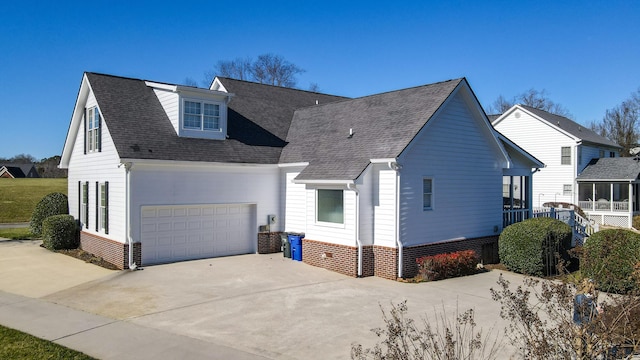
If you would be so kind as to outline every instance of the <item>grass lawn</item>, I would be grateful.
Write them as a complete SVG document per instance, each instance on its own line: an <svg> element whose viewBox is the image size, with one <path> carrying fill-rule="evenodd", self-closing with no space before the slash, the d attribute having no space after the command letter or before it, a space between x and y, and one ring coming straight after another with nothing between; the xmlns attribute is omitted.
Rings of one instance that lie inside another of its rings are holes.
<svg viewBox="0 0 640 360"><path fill-rule="evenodd" d="M34 237L31 233L29 228L14 228L4 229L0 228L0 238L12 239L13 240L34 239Z"/></svg>
<svg viewBox="0 0 640 360"><path fill-rule="evenodd" d="M0 223L29 222L33 211L38 202L46 195L53 192L59 192L67 195L67 179L50 179L46 178L28 179L20 179L0 178Z"/></svg>
<svg viewBox="0 0 640 360"><path fill-rule="evenodd" d="M0 325L0 359L15 359L13 360L25 359L95 359L84 354L46 340L41 339L19 331L5 327Z"/></svg>

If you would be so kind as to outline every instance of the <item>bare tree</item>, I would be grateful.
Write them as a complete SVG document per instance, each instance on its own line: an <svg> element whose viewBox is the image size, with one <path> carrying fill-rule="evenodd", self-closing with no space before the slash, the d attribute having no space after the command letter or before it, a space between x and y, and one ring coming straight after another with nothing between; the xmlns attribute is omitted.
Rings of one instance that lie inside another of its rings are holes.
<svg viewBox="0 0 640 360"><path fill-rule="evenodd" d="M37 161L32 155L22 153L24 154L21 154L17 155L10 159L10 163L15 164L32 164L37 162Z"/></svg>
<svg viewBox="0 0 640 360"><path fill-rule="evenodd" d="M601 135L617 143L622 147L621 156L631 156L629 149L637 146L640 133L640 88L626 100L612 109L607 110L601 123L592 123L591 128Z"/></svg>
<svg viewBox="0 0 640 360"><path fill-rule="evenodd" d="M296 76L304 72L304 70L280 56L280 55L268 54L261 54L255 61L250 58L238 58L228 61L218 61L213 70L205 72L205 81L208 87L212 80L216 76L228 77L240 80L245 80L278 86L287 87L295 87L297 82Z"/></svg>
<svg viewBox="0 0 640 360"><path fill-rule="evenodd" d="M197 81L190 77L186 77L183 81L183 85L189 86L196 87L198 86Z"/></svg>
<svg viewBox="0 0 640 360"><path fill-rule="evenodd" d="M570 112L562 105L551 100L547 95L546 90L539 91L533 88L532 88L510 99L507 99L501 94L491 105L488 109L488 113L503 113L514 105L519 104L526 105L531 107L549 112L554 114L571 118L572 116Z"/></svg>

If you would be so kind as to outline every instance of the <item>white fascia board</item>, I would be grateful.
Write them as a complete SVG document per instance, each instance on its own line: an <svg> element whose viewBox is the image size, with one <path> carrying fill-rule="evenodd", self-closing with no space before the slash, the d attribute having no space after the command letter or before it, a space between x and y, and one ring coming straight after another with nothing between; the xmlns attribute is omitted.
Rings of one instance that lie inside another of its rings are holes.
<svg viewBox="0 0 640 360"><path fill-rule="evenodd" d="M215 77L211 84L209 88L211 90L224 92L228 92L227 90L218 78L219 77Z"/></svg>
<svg viewBox="0 0 640 360"><path fill-rule="evenodd" d="M86 73L84 73L78 93L67 134L63 148L60 164L57 167L63 169L68 169L69 164L76 138L78 134L81 122L84 115L84 109L89 92L90 94L91 88Z"/></svg>
<svg viewBox="0 0 640 360"><path fill-rule="evenodd" d="M369 161L373 164L388 163L392 162L397 162L397 158L380 158L376 159L370 159Z"/></svg>
<svg viewBox="0 0 640 360"><path fill-rule="evenodd" d="M344 185L346 186L350 184L355 184L353 180L295 180L295 178L292 182L296 184L305 184L313 185L311 184L320 185Z"/></svg>
<svg viewBox="0 0 640 360"><path fill-rule="evenodd" d="M147 159L120 158L120 163L130 163L133 165L143 165L159 167L199 167L203 168L220 167L243 167L266 168L277 168L278 164L267 164L245 163L212 162L198 161L185 161L169 160Z"/></svg>
<svg viewBox="0 0 640 360"><path fill-rule="evenodd" d="M301 162L297 163L282 163L278 164L278 167L282 168L293 167L305 167L309 165L309 163L307 162Z"/></svg>
<svg viewBox="0 0 640 360"><path fill-rule="evenodd" d="M580 183L583 182L602 182L606 183L621 182L625 182L632 183L637 179L576 179L576 182Z"/></svg>
<svg viewBox="0 0 640 360"><path fill-rule="evenodd" d="M149 87L165 90L175 92L177 89L177 85L168 84L164 83L160 83L149 81L145 81L145 85Z"/></svg>

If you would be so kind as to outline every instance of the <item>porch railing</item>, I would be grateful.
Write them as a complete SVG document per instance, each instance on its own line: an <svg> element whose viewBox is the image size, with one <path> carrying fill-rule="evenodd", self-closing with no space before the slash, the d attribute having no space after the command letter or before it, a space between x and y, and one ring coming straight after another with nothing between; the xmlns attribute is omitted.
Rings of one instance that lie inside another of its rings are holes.
<svg viewBox="0 0 640 360"><path fill-rule="evenodd" d="M601 211L624 212L629 212L629 201L617 201L599 200L596 201L579 201L578 206L584 210L589 211Z"/></svg>
<svg viewBox="0 0 640 360"><path fill-rule="evenodd" d="M563 221L569 225L572 229L572 246L583 245L587 237L593 234L597 229L590 220L584 218L571 209L545 208L534 210L534 217L548 217Z"/></svg>

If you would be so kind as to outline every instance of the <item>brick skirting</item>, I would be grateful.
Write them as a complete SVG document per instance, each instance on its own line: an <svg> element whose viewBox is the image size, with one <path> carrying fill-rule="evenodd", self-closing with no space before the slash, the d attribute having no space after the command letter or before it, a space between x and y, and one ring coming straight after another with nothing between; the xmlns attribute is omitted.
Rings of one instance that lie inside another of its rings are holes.
<svg viewBox="0 0 640 360"><path fill-rule="evenodd" d="M258 232L258 254L267 254L281 252L281 244L282 246L281 236L282 232Z"/></svg>
<svg viewBox="0 0 640 360"><path fill-rule="evenodd" d="M484 263L494 263L498 261L497 256L497 250L498 236L492 236L479 238L458 240L427 244L403 248L403 278L411 278L417 275L418 271L417 266L416 259L423 256L428 256L464 250L474 250Z"/></svg>
<svg viewBox="0 0 640 360"><path fill-rule="evenodd" d="M80 248L85 251L94 255L102 258L106 261L115 265L120 269L129 269L128 265L129 245L127 244L108 239L86 232L80 232ZM139 267L141 264L141 243L134 243L134 261Z"/></svg>
<svg viewBox="0 0 640 360"><path fill-rule="evenodd" d="M403 248L403 278L411 278L418 274L416 261L418 257L452 252L471 249L475 251L484 263L490 263L497 262L497 244L498 236L450 241L407 247ZM358 247L340 245L312 240L304 238L302 242L302 261L308 264L326 269L350 276L356 277L358 268ZM363 263L362 276L376 276L392 280L398 280L398 248L368 245L363 247Z"/></svg>
<svg viewBox="0 0 640 360"><path fill-rule="evenodd" d="M307 264L323 268L346 275L355 277L358 276L358 248L353 246L340 245L306 239L302 239L302 261ZM363 261L363 276L369 276L373 275L372 268L373 261ZM362 258L364 259L373 255L369 245L366 250L363 248L363 254L368 254Z"/></svg>

